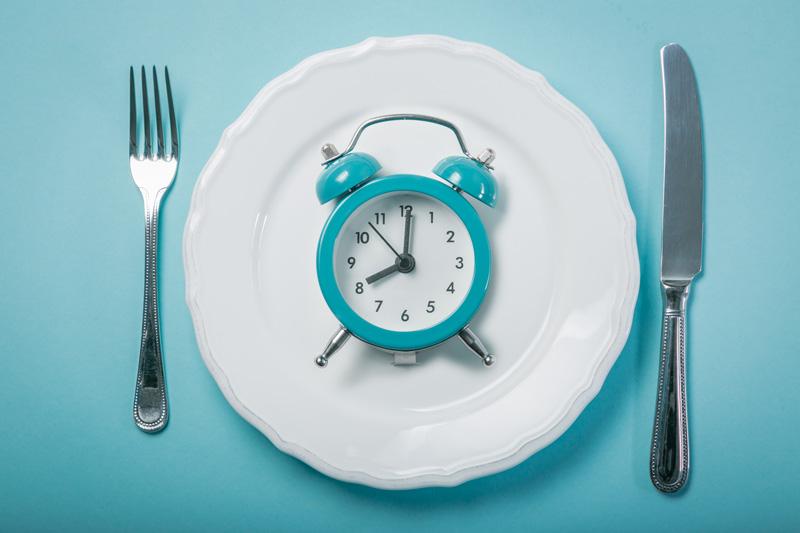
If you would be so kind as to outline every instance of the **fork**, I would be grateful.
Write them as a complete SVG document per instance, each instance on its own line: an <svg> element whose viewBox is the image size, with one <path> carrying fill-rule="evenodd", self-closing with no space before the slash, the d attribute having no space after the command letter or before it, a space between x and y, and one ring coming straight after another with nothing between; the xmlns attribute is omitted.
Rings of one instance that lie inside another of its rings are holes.
<svg viewBox="0 0 800 533"><path fill-rule="evenodd" d="M161 431L167 425L168 409L160 335L158 308L158 220L160 205L164 195L174 181L178 165L179 143L168 68L164 69L171 147L170 153L166 151L157 73L153 66L153 91L157 148L153 151L151 124L145 67L141 68L141 91L144 147L140 155L139 151L134 69L130 66L130 165L132 177L144 200L145 225L145 272L142 334L133 410L134 421L142 431L150 433Z"/></svg>

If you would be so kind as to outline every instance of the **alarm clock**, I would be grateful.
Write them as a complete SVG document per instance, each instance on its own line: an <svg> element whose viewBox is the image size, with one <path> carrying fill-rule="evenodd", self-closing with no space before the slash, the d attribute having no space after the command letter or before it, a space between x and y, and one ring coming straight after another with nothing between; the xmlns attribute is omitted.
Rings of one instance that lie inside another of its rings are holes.
<svg viewBox="0 0 800 533"><path fill-rule="evenodd" d="M491 166L495 153L488 148L477 156L470 155L460 131L453 123L437 117L415 114L393 114L371 118L359 126L346 149L341 153L330 143L322 147L324 169L316 182L316 194L321 204L337 201L322 230L317 247L316 263L319 286L325 302L341 324L315 362L320 367L327 366L329 359L352 336L393 355L395 365L416 363L416 353L456 336L489 367L496 359L468 326L487 293L491 269L491 252L487 233L479 215L464 193L491 208L496 204L497 189ZM379 176L381 167L377 159L366 153L353 151L361 135L368 126L399 120L411 120L432 123L448 128L454 133L463 154L444 158L432 170L433 177L405 173Z"/></svg>

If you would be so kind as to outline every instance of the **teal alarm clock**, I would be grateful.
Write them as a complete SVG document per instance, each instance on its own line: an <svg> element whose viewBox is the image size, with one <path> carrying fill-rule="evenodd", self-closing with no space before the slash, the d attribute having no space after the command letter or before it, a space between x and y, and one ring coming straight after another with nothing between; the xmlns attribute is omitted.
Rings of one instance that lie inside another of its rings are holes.
<svg viewBox="0 0 800 533"><path fill-rule="evenodd" d="M489 367L495 358L468 325L487 293L491 270L491 253L487 232L479 215L464 193L490 207L496 204L497 189L491 166L495 153L488 148L476 157L471 156L459 130L452 122L432 116L413 114L394 114L371 118L359 126L346 149L340 154L332 144L323 145L324 168L317 181L316 192L321 204L337 201L321 232L316 259L318 281L325 302L341 324L315 362L325 368L329 359L352 336L394 355L395 365L416 363L416 353L456 336ZM378 175L382 166L372 155L353 151L363 131L371 125L398 120L415 120L444 126L454 133L463 154L444 158L433 169L432 176L409 174Z"/></svg>

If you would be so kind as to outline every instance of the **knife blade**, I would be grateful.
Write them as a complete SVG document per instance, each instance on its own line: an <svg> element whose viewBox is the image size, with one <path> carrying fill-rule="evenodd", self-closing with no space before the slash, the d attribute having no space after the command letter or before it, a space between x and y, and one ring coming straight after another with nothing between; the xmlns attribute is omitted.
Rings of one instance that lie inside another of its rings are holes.
<svg viewBox="0 0 800 533"><path fill-rule="evenodd" d="M689 471L689 439L686 394L686 313L690 284L702 267L703 208L703 164L701 119L696 80L689 57L680 45L672 43L661 48L664 118L664 183L661 276L661 281L664 306L657 400L651 447L650 476L655 487L662 492L676 492L687 483Z"/></svg>
<svg viewBox="0 0 800 533"><path fill-rule="evenodd" d="M702 215L703 193L703 164L701 122L696 82L693 70L686 52L678 44L671 44L662 48L661 52L664 104L665 141L664 152L664 191L661 281L679 281L692 279L701 271L703 223Z"/></svg>

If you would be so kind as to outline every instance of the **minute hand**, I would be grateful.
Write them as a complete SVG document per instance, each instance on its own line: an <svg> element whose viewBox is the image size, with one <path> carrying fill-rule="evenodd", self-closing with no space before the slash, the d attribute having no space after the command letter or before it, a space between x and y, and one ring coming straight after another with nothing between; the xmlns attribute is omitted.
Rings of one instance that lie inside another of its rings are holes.
<svg viewBox="0 0 800 533"><path fill-rule="evenodd" d="M410 244L411 225L412 221L412 216L410 213L405 215L404 238L403 256L407 256L409 254Z"/></svg>

